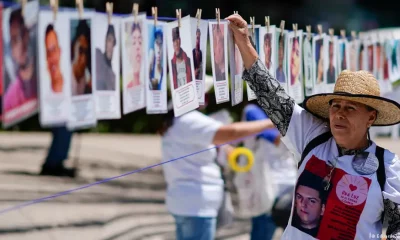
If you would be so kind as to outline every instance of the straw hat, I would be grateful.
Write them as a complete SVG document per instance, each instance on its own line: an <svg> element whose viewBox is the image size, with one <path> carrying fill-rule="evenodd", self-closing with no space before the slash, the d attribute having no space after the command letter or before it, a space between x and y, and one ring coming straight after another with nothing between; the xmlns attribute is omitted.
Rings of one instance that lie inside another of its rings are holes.
<svg viewBox="0 0 400 240"><path fill-rule="evenodd" d="M340 74L335 85L334 92L330 93L312 95L304 100L303 105L305 109L314 115L325 120L329 119L329 102L334 99L339 99L357 102L367 105L373 108L378 112L376 121L374 122L373 126L388 126L400 123L400 104L392 100L380 96L380 88L377 80L372 74L366 71L356 71L343 70Z"/></svg>

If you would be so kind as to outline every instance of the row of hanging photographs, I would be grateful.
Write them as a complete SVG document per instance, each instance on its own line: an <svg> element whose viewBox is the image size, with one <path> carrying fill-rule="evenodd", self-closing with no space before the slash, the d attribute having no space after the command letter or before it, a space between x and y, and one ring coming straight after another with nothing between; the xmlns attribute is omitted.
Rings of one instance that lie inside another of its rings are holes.
<svg viewBox="0 0 400 240"><path fill-rule="evenodd" d="M233 107L243 101L243 86L242 73L244 68L240 54L226 20L204 20L199 17L179 17L169 22L154 18L150 19L134 5L134 15L121 15L100 13L84 9L81 4L78 9L62 9L40 7L38 1L31 1L25 4L1 7L1 49L4 53L0 67L3 74L0 89L2 96L2 122L4 128L8 128L37 113L42 127L66 125L70 130L95 127L99 119L121 119L120 93L122 88L122 115L146 108L147 114L162 114L168 112L167 99L168 87L171 92L175 117L195 109L204 104L205 89L208 89L205 73L208 35L211 48L212 78L217 104L231 101ZM251 24L249 28L254 43L261 59L270 72L296 101L300 102L308 95L332 91L337 75L344 69L358 70L364 69L374 73L380 84L383 93L391 91L392 82L400 78L400 45L391 32L377 34L373 32L363 34L363 38L348 41L343 35L340 39L332 34L304 32L296 29L292 31L284 30L284 26L263 26ZM255 94L247 87L248 101L255 100Z"/></svg>

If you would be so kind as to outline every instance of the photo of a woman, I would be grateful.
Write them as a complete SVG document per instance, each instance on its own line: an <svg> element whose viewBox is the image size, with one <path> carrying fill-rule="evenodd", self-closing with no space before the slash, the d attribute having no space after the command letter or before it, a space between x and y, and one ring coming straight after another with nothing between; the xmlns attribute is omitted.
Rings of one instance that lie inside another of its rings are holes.
<svg viewBox="0 0 400 240"><path fill-rule="evenodd" d="M323 46L323 39L320 39L316 41L315 46L315 51L316 69L316 83L318 84L323 82L323 78L324 68L323 70L324 65L324 61Z"/></svg>
<svg viewBox="0 0 400 240"><path fill-rule="evenodd" d="M300 81L300 54L299 37L296 37L291 39L292 43L291 53L290 66L290 72L291 84L292 86L296 84Z"/></svg>
<svg viewBox="0 0 400 240"><path fill-rule="evenodd" d="M142 21L138 21L137 23L126 23L131 26L126 28L128 38L128 44L127 48L130 64L132 71L128 77L127 76L128 81L127 88L132 88L138 86L142 84L141 80L142 62L143 57L142 26Z"/></svg>

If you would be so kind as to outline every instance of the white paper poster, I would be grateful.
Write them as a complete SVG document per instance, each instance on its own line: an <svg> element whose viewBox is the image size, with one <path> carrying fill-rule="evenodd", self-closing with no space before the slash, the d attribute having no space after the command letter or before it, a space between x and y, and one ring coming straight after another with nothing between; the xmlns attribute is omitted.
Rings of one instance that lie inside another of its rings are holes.
<svg viewBox="0 0 400 240"><path fill-rule="evenodd" d="M254 30L253 32L253 27L252 25L248 25L250 39L258 54L260 54L260 43L259 39L260 33L260 25L256 25L254 26ZM256 96L254 91L246 84L247 95L248 101L251 101L257 99L257 96Z"/></svg>
<svg viewBox="0 0 400 240"><path fill-rule="evenodd" d="M231 102L232 106L234 106L242 102L243 100L243 82L242 78L243 68L244 70L243 62L240 51L239 50L236 44L235 45L233 34L231 30L228 30L228 37L229 57L230 75L231 79L230 83L231 87Z"/></svg>
<svg viewBox="0 0 400 240"><path fill-rule="evenodd" d="M394 82L400 79L400 63L399 65L400 57L400 40L396 39L397 40L391 40L390 60L389 65L389 73L391 82Z"/></svg>
<svg viewBox="0 0 400 240"><path fill-rule="evenodd" d="M167 62L166 36L165 34L167 22L157 21L156 26L154 20L147 20L146 25L148 36L148 42L146 52L145 68L146 78L146 114L159 114L168 112L167 107Z"/></svg>
<svg viewBox="0 0 400 240"><path fill-rule="evenodd" d="M205 101L205 94L204 89L206 70L207 43L208 29L208 22L209 21L195 18L191 18L191 33L192 45L193 49L192 52L194 67L194 77L196 82L196 86L199 105L204 105Z"/></svg>
<svg viewBox="0 0 400 240"><path fill-rule="evenodd" d="M325 46L324 41L325 34L320 34L322 35L315 35L313 38L313 42L312 49L314 58L313 59L313 70L314 94L324 93L325 89L326 81L326 76L324 73L324 64L325 56L324 51L325 53L324 46Z"/></svg>
<svg viewBox="0 0 400 240"><path fill-rule="evenodd" d="M276 46L276 51L275 66L275 77L280 84L284 88L285 92L288 92L288 86L287 65L287 37L288 33L286 29L282 33L280 28L276 28L275 42Z"/></svg>
<svg viewBox="0 0 400 240"><path fill-rule="evenodd" d="M360 68L360 41L356 39L355 39L350 42L349 43L349 67L351 71L358 71Z"/></svg>
<svg viewBox="0 0 400 240"><path fill-rule="evenodd" d="M304 89L302 69L302 59L301 55L302 49L302 30L298 30L295 32L290 32L288 35L288 46L287 50L288 62L288 74L287 72L288 80L288 92L291 97L297 102L295 103L301 103L304 99Z"/></svg>
<svg viewBox="0 0 400 240"><path fill-rule="evenodd" d="M190 33L191 33L191 27L190 16L187 16L180 19L181 26L178 26L178 20L168 23L167 34L168 63L172 98L174 106L174 113L175 117L182 115L199 107L199 106L196 88L196 83L194 79L194 67L192 55L192 45Z"/></svg>
<svg viewBox="0 0 400 240"><path fill-rule="evenodd" d="M71 92L71 74L70 51L70 27L69 22L70 14L65 12L58 12L55 19L53 11L47 10L43 10L39 12L38 33L38 42L39 80L40 112L39 110L40 123L42 127L49 127L65 125L68 121L70 114Z"/></svg>
<svg viewBox="0 0 400 240"><path fill-rule="evenodd" d="M326 85L325 92L328 93L332 93L334 89L334 86L336 82L337 76L337 36L328 36L328 34L325 38L325 44L326 42L325 51L325 69L324 73L326 80Z"/></svg>
<svg viewBox="0 0 400 240"><path fill-rule="evenodd" d="M221 20L219 24L216 22L209 22L210 45L211 47L211 59L213 76L214 82L214 86L216 99L216 103L219 104L230 100L228 80L228 65L227 42L227 36L228 28L227 21L223 21Z"/></svg>
<svg viewBox="0 0 400 240"><path fill-rule="evenodd" d="M276 33L276 27L273 25L268 28L270 29L264 28L260 28L259 39L260 44L259 51L259 56L261 60L264 64L271 75L271 76L275 77L275 73L274 68L275 70L276 49L276 41L273 41L277 38L275 37Z"/></svg>
<svg viewBox="0 0 400 240"><path fill-rule="evenodd" d="M314 82L313 81L313 65L312 36L308 36L308 33L303 33L303 61L304 81L305 93L305 97L311 96L313 93Z"/></svg>
<svg viewBox="0 0 400 240"><path fill-rule="evenodd" d="M143 13L137 15L136 22L133 16L122 19L121 28L122 59L123 89L123 115L145 108L146 104L145 96L146 92L145 87L145 51L147 42L147 28L145 27L146 15Z"/></svg>
<svg viewBox="0 0 400 240"><path fill-rule="evenodd" d="M337 49L338 47L337 60L337 72L338 76L343 70L349 70L351 62L350 61L350 45L347 39L339 39L338 42Z"/></svg>
<svg viewBox="0 0 400 240"><path fill-rule="evenodd" d="M70 130L94 127L97 123L94 98L93 93L93 83L92 79L94 79L93 73L94 65L94 54L95 50L93 42L94 31L93 24L93 13L84 13L81 19L77 17L78 13L70 13L71 17L69 22L70 36L70 43L71 49L70 53L71 75L71 102L70 117L67 126Z"/></svg>
<svg viewBox="0 0 400 240"><path fill-rule="evenodd" d="M96 113L97 119L117 119L121 118L120 93L120 18L113 16L110 23L108 21L108 15L101 13L96 13L93 25L96 34L93 40L95 48L95 59L94 92L96 108Z"/></svg>

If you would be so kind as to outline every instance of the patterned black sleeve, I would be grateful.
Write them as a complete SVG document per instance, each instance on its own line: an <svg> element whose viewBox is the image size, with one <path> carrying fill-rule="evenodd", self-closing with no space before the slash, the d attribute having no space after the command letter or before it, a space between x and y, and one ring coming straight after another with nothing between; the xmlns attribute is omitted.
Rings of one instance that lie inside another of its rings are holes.
<svg viewBox="0 0 400 240"><path fill-rule="evenodd" d="M293 98L288 95L280 84L276 79L272 77L260 59L258 59L249 70L244 70L243 74L243 78L255 93L257 97L257 101L267 114L268 116L278 129L283 137L285 136L288 128L293 111L295 102Z"/></svg>
<svg viewBox="0 0 400 240"><path fill-rule="evenodd" d="M388 226L386 234L388 240L400 239L400 213L399 204L393 202L387 199L384 200L384 205L385 217L387 218L388 222Z"/></svg>

